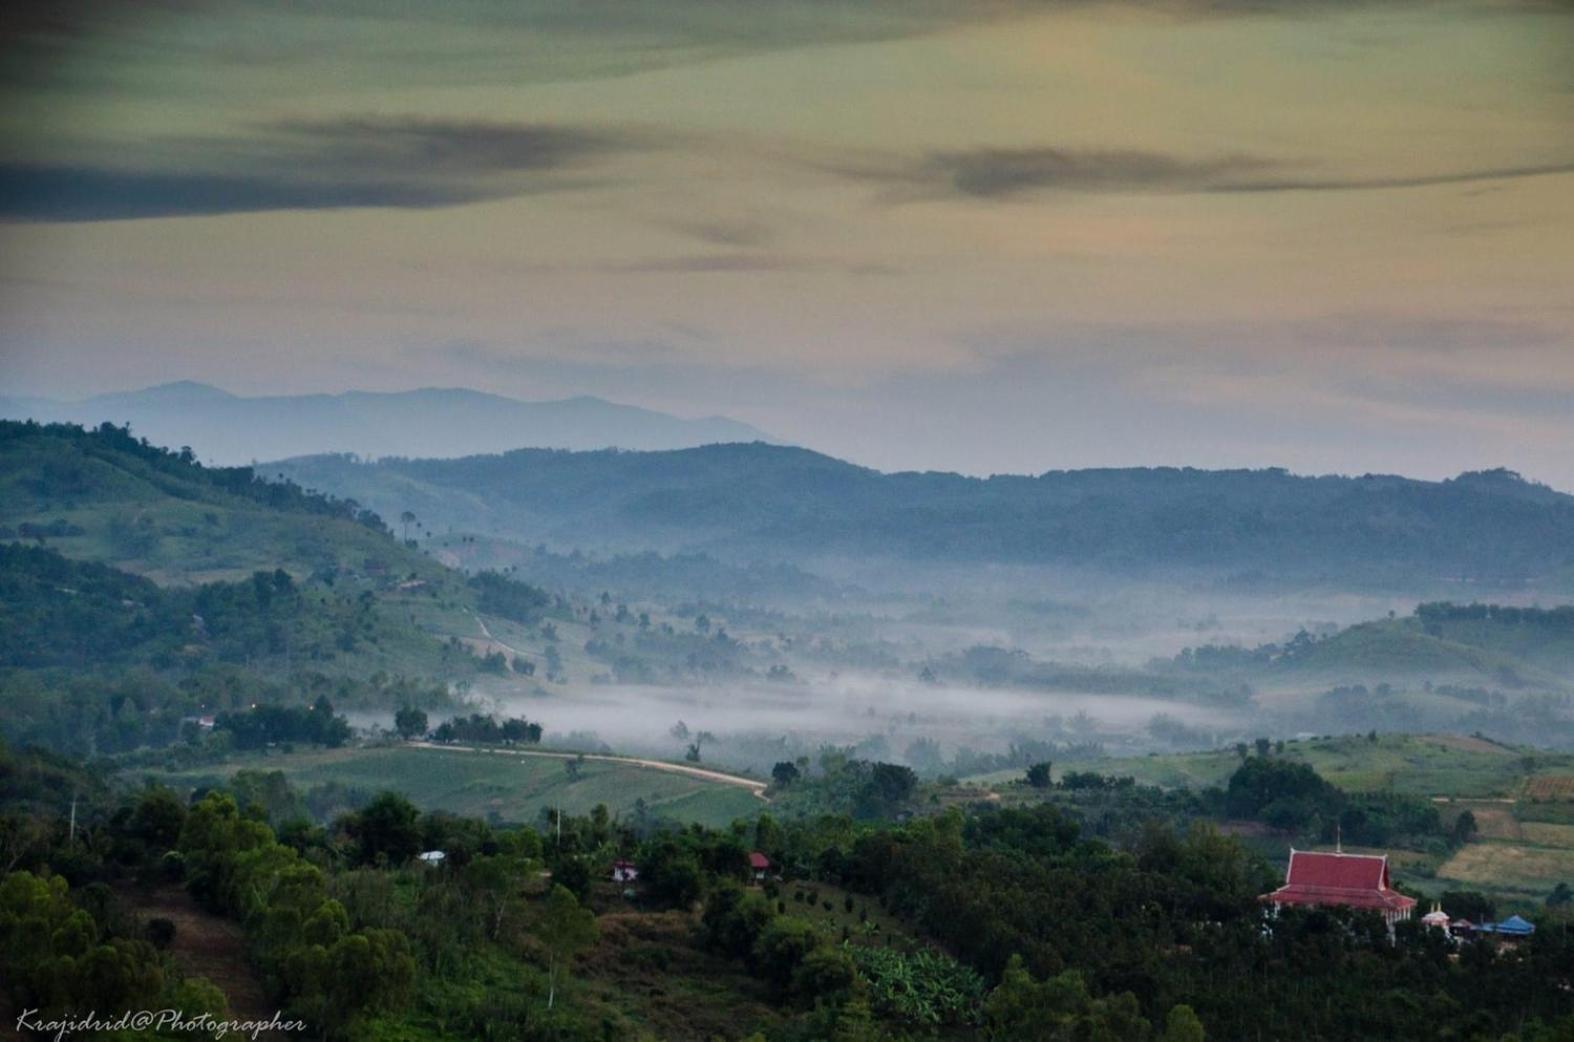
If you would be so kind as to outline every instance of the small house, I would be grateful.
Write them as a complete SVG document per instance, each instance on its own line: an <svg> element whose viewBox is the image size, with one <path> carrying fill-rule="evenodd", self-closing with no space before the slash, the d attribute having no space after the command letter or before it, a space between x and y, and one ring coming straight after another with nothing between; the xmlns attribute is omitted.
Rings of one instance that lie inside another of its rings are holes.
<svg viewBox="0 0 1574 1042"><path fill-rule="evenodd" d="M1438 904L1434 903L1433 910L1422 917L1420 921L1423 927L1439 929L1445 937L1452 937L1452 925L1447 913L1443 912Z"/></svg>
<svg viewBox="0 0 1574 1042"><path fill-rule="evenodd" d="M446 861L446 855L444 851L440 850L431 850L419 854L418 859L422 864L428 867L439 867Z"/></svg>
<svg viewBox="0 0 1574 1042"><path fill-rule="evenodd" d="M637 881L638 877L638 870L635 864L627 860L621 859L614 862L612 870L611 880L615 883L625 884Z"/></svg>
<svg viewBox="0 0 1574 1042"><path fill-rule="evenodd" d="M749 863L753 880L758 883L763 883L767 877L772 864L763 852L755 851L749 854Z"/></svg>

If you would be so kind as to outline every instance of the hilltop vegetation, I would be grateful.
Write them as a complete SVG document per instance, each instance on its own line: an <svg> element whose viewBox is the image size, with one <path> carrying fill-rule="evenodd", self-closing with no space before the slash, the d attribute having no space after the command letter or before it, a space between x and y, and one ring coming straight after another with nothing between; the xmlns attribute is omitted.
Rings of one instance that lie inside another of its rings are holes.
<svg viewBox="0 0 1574 1042"><path fill-rule="evenodd" d="M298 574L372 568L430 574L432 564L396 545L378 516L354 503L306 492L289 482L264 481L250 467L216 468L199 466L191 449L174 452L151 446L124 429L107 425L91 430L65 425L0 422L0 538L23 538L54 546L69 556L110 563L169 583L240 577L258 569L284 568Z"/></svg>
<svg viewBox="0 0 1574 1042"><path fill-rule="evenodd" d="M245 581L166 587L102 564L68 560L53 549L0 544L0 667L39 669L135 667L184 673L216 665L244 665L256 673L286 675L294 668L369 675L393 665L425 664L433 673L471 669L470 658L381 611L371 591L340 590L329 584L299 584L286 570L258 571Z"/></svg>
<svg viewBox="0 0 1574 1042"><path fill-rule="evenodd" d="M1560 687L1574 662L1574 607L1543 608L1437 602L1418 605L1411 617L1364 622L1317 638L1304 630L1287 641L1250 648L1210 645L1185 650L1176 663L1194 672L1213 673L1270 669L1285 674L1358 678L1426 676L1484 681L1521 689L1533 683Z"/></svg>
<svg viewBox="0 0 1574 1042"><path fill-rule="evenodd" d="M344 708L446 703L452 685L507 666L500 656L481 660L442 627L445 615L471 627L476 600L512 617L535 618L553 603L542 591L500 576L467 579L397 542L377 516L351 503L260 480L249 468L203 468L189 451L171 452L150 446L122 429L0 423L0 706L0 722L10 737L83 753L126 751L189 739L189 719L252 707L311 705L325 698Z"/></svg>
<svg viewBox="0 0 1574 1042"><path fill-rule="evenodd" d="M1511 585L1539 579L1566 583L1574 549L1574 499L1504 471L1468 474L1440 483L1385 476L1299 477L1278 469L1215 472L1186 469L1089 470L978 479L935 473L883 474L800 449L749 443L650 453L525 450L453 460L358 460L342 455L287 460L276 468L297 481L363 501L384 512L411 509L438 526L565 546L602 544L626 549L703 550L804 559L842 555L869 555L917 561L1055 563L1134 574L1199 568L1252 580L1419 588L1459 579Z"/></svg>

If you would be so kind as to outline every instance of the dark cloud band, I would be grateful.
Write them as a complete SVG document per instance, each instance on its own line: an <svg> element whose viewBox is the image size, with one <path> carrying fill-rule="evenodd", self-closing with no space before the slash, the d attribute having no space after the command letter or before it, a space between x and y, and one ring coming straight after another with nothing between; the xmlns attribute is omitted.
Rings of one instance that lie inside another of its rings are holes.
<svg viewBox="0 0 1574 1042"><path fill-rule="evenodd" d="M149 152L160 160L143 166L116 167L82 164L0 163L0 218L16 221L95 221L284 210L311 210L360 207L431 208L569 187L584 183L588 166L596 156L650 146L633 134L547 125L377 117L279 123L240 140L190 139L159 142Z"/></svg>

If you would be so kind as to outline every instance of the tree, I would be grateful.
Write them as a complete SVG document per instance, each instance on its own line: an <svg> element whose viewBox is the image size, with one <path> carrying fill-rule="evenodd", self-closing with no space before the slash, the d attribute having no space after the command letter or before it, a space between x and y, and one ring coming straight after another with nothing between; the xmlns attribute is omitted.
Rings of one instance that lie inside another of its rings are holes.
<svg viewBox="0 0 1574 1042"><path fill-rule="evenodd" d="M700 897L704 882L702 869L695 854L669 837L664 837L647 846L638 859L639 877L646 887L646 894L656 903L673 908L688 908Z"/></svg>
<svg viewBox="0 0 1574 1042"><path fill-rule="evenodd" d="M1466 919L1476 923L1491 921L1495 918L1495 903L1483 893L1475 891L1444 891L1440 897L1441 908L1453 919Z"/></svg>
<svg viewBox="0 0 1574 1042"><path fill-rule="evenodd" d="M782 915L774 917L761 933L754 947L754 959L758 972L782 994L789 992L795 978L808 956L824 943L814 925L805 920L791 916Z"/></svg>
<svg viewBox="0 0 1574 1042"><path fill-rule="evenodd" d="M173 848L178 841L187 813L185 803L171 790L162 786L151 786L142 793L132 817L131 826L133 832L153 849L162 852Z"/></svg>
<svg viewBox="0 0 1574 1042"><path fill-rule="evenodd" d="M1162 1042L1205 1042L1205 1033L1202 1023L1192 1008L1185 1004L1178 1004L1171 1008L1167 1016Z"/></svg>
<svg viewBox="0 0 1574 1042"><path fill-rule="evenodd" d="M1147 1037L1152 1028L1140 1015L1140 1008L1131 992L1102 998L1092 997L1080 972L1072 969L1039 982L1024 968L1020 955L1012 955L998 985L985 1002L986 1037L1007 1042L1059 1042L1074 1039L1138 1039Z"/></svg>
<svg viewBox="0 0 1574 1042"><path fill-rule="evenodd" d="M792 761L781 761L774 765L771 772L773 783L777 788L787 788L800 779L801 773L798 767Z"/></svg>
<svg viewBox="0 0 1574 1042"><path fill-rule="evenodd" d="M398 710L395 715L395 728L401 737L407 740L424 735L428 728L428 718L425 712L417 708L407 706Z"/></svg>
<svg viewBox="0 0 1574 1042"><path fill-rule="evenodd" d="M1258 756L1266 758L1270 754L1272 747L1271 741L1266 737L1260 737L1255 740L1255 749Z"/></svg>
<svg viewBox="0 0 1574 1042"><path fill-rule="evenodd" d="M1470 840L1478 831L1477 820L1471 811L1465 810L1456 818L1453 828L1453 838L1455 842L1461 844Z"/></svg>
<svg viewBox="0 0 1574 1042"><path fill-rule="evenodd" d="M359 861L364 864L373 864L381 860L391 865L402 864L421 851L421 833L418 825L419 811L408 799L396 793L384 791L350 820L350 833L357 840Z"/></svg>
<svg viewBox="0 0 1574 1042"><path fill-rule="evenodd" d="M560 885L554 885L545 900L541 917L537 924L536 935L548 952L548 978L549 984L548 1009L553 1009L557 986L562 970L577 953L595 942L599 932L592 910L582 908L572 892Z"/></svg>
<svg viewBox="0 0 1574 1042"><path fill-rule="evenodd" d="M867 999L860 988L849 996L838 1011L831 1035L831 1042L878 1042L885 1037L874 1020Z"/></svg>
<svg viewBox="0 0 1574 1042"><path fill-rule="evenodd" d="M478 906L485 916L486 934L489 939L496 940L502 935L505 921L515 914L519 903L518 892L524 877L538 866L528 858L499 854L477 858L464 868L460 881L472 907Z"/></svg>
<svg viewBox="0 0 1574 1042"><path fill-rule="evenodd" d="M549 866L553 881L568 890L578 899L584 899L588 894L591 881L591 868L586 858L568 853L554 859Z"/></svg>
<svg viewBox="0 0 1574 1042"><path fill-rule="evenodd" d="M1026 770L1026 781L1032 787L1038 789L1048 789L1051 785L1051 763L1047 761L1033 764Z"/></svg>

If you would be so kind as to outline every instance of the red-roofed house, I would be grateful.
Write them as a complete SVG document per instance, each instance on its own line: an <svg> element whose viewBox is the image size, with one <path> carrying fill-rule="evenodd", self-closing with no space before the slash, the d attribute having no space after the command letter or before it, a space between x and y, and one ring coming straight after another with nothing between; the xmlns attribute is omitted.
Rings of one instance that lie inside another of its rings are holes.
<svg viewBox="0 0 1574 1042"><path fill-rule="evenodd" d="M1286 905L1347 907L1379 911L1389 925L1411 917L1416 901L1391 889L1387 856L1298 851L1292 848L1285 885L1259 899L1278 908Z"/></svg>
<svg viewBox="0 0 1574 1042"><path fill-rule="evenodd" d="M758 851L749 853L749 861L754 880L758 882L764 881L770 868L770 861L764 854Z"/></svg>

